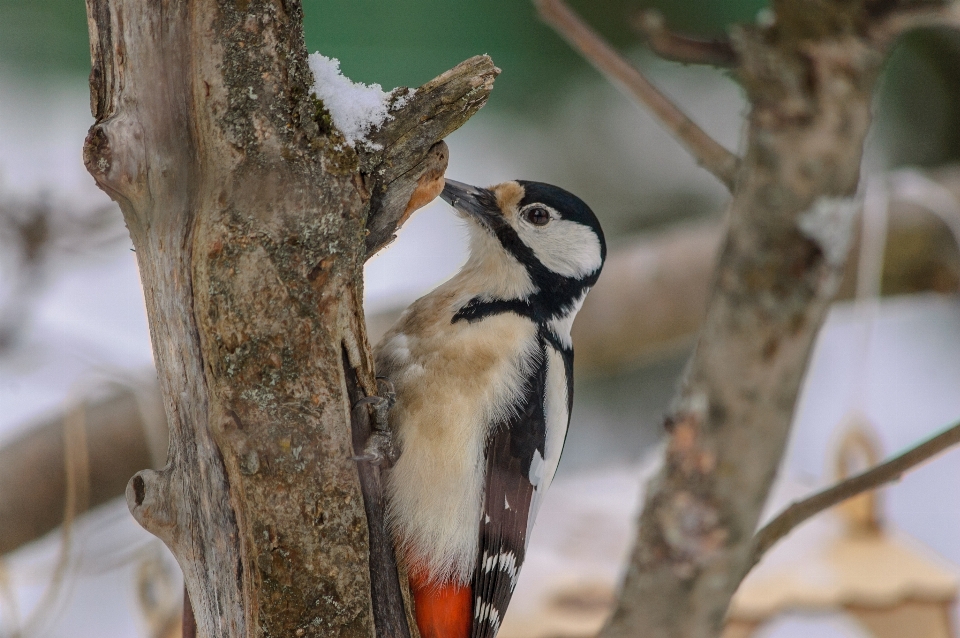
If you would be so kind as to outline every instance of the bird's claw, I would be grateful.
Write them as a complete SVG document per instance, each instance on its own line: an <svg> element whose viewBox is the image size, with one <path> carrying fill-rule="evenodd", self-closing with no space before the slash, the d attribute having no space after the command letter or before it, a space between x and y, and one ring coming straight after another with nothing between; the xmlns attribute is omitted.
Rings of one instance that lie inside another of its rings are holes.
<svg viewBox="0 0 960 638"><path fill-rule="evenodd" d="M385 377L377 377L379 394L365 397L359 400L354 406L354 408L364 405L370 405L374 406L376 423L384 424L384 430L387 421L386 415L396 402L396 394L394 385Z"/></svg>
<svg viewBox="0 0 960 638"><path fill-rule="evenodd" d="M368 462L375 466L385 465L389 467L393 465L399 456L399 454L393 442L392 432L386 430L374 430L367 441L362 454L351 458L357 462Z"/></svg>
<svg viewBox="0 0 960 638"><path fill-rule="evenodd" d="M363 454L352 457L355 462L367 462L378 466L386 463L387 467L391 466L398 458L399 452L393 442L393 434L389 427L388 416L389 411L396 402L395 386L386 377L377 377L378 387L380 394L366 397L358 401L354 407L369 405L373 407L372 421L371 425L372 431L364 447Z"/></svg>

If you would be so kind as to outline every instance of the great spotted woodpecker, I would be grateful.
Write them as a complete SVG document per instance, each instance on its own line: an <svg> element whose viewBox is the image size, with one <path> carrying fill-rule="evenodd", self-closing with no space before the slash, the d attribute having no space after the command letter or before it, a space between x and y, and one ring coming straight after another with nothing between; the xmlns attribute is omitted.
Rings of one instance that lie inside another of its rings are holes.
<svg viewBox="0 0 960 638"><path fill-rule="evenodd" d="M441 197L470 222L470 256L458 274L412 304L374 350L377 372L394 386L396 401L387 418L400 455L387 474L387 517L399 556L409 575L418 627L423 638L493 638L498 631L524 561L527 539L541 500L557 468L569 421L573 387L571 325L586 295L600 274L607 250L597 217L583 201L561 188L537 182L511 181L484 190L447 179Z"/></svg>

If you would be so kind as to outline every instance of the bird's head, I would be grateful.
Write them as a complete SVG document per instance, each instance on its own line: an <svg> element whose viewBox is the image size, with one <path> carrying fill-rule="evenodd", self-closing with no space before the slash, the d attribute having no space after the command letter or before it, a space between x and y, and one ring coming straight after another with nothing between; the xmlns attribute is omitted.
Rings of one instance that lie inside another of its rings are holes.
<svg viewBox="0 0 960 638"><path fill-rule="evenodd" d="M471 223L471 261L515 263L523 268L529 276L534 294L567 297L571 295L578 297L596 282L606 255L604 235L596 216L582 200L565 190L549 184L527 181L510 181L488 188L478 188L448 179L440 196ZM568 299L554 299L564 304Z"/></svg>

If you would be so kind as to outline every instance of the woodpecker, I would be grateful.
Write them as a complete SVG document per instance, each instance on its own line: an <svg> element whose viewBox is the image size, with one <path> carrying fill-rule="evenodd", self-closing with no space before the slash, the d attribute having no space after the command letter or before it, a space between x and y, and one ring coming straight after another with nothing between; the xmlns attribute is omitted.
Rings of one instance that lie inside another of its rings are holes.
<svg viewBox="0 0 960 638"><path fill-rule="evenodd" d="M606 254L605 240L596 216L582 200L559 187L531 181L509 181L485 190L447 179L440 196L468 221L470 254L459 273L412 304L374 349L377 373L393 385L396 400L386 419L400 454L386 475L387 517L399 558L408 572L418 627L423 638L494 638L498 630L514 589L540 502L556 471L568 427L573 395L573 351L570 331L575 316L601 272Z"/></svg>

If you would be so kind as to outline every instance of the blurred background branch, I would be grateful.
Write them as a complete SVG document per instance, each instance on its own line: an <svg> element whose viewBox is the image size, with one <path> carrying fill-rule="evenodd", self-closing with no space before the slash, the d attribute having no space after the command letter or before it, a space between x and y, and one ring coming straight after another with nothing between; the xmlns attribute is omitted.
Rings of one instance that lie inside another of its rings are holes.
<svg viewBox="0 0 960 638"><path fill-rule="evenodd" d="M638 70L620 55L561 0L537 0L536 4L543 19L554 28L593 65L611 81L653 112L662 124L692 154L699 164L719 179L728 189L732 190L739 163L737 156L719 144L685 114Z"/></svg>
<svg viewBox="0 0 960 638"><path fill-rule="evenodd" d="M846 479L818 493L793 503L757 532L754 538L752 564L758 563L766 552L775 544L808 519L846 500L900 479L906 473L960 442L960 422L900 454L857 475Z"/></svg>
<svg viewBox="0 0 960 638"><path fill-rule="evenodd" d="M84 427L81 433L89 457L86 476L68 477L64 460L67 456L68 446L64 422L70 414L58 415L27 427L20 437L0 447L0 537L0 555L5 554L56 529L62 522L67 506L67 479L89 483L89 496L75 511L79 514L122 496L131 475L144 468L161 468L165 464L167 431L157 386L147 386L136 390L126 390L98 400L88 400L73 409L82 411Z"/></svg>
<svg viewBox="0 0 960 638"><path fill-rule="evenodd" d="M84 208L49 193L40 193L32 197L24 197L0 190L0 355L15 344L30 321L38 294L44 289L52 269L80 261L92 255L123 243L126 239L126 231L119 217L117 208L111 204Z"/></svg>
<svg viewBox="0 0 960 638"><path fill-rule="evenodd" d="M633 23L638 32L644 36L646 45L661 58L679 63L704 64L720 67L735 67L738 60L736 51L728 38L702 39L690 37L671 31L667 26L663 14L655 10L642 10L636 14Z"/></svg>

